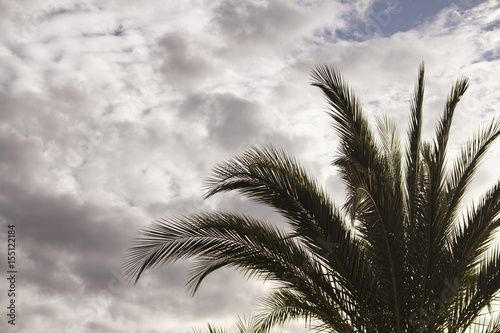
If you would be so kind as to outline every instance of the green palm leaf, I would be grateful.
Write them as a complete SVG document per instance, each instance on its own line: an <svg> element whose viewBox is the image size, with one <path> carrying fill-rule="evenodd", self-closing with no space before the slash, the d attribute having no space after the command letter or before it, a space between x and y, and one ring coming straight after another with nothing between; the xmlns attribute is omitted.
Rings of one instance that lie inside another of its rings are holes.
<svg viewBox="0 0 500 333"><path fill-rule="evenodd" d="M187 286L193 294L208 275L222 267L234 267L248 277L255 277L274 282L275 288L262 300L260 312L248 320L238 320L234 332L267 332L292 320L305 320L308 329L319 332L500 332L500 318L493 306L499 301L500 279L500 250L491 250L500 225L500 180L461 216L462 202L481 161L500 134L500 119L493 120L466 143L451 168L447 169L447 149L452 121L458 103L469 86L466 78L459 79L453 86L438 124L434 142L425 142L421 139L424 89L424 63L420 65L411 104L406 146L402 144L394 124L386 117L377 118L374 126L364 113L358 99L336 70L326 65L320 65L312 73L313 85L321 89L327 101L334 128L339 138L339 155L333 160L347 189L344 211L336 206L322 187L297 161L292 155L273 145L252 148L217 166L206 183L206 198L222 192L235 191L259 203L269 206L283 216L286 226L282 227L244 215L229 213L196 214L157 221L144 228L133 242L124 263L124 273L134 283L149 269L180 260L192 259ZM208 330L194 332L228 332L224 328L208 325Z"/></svg>

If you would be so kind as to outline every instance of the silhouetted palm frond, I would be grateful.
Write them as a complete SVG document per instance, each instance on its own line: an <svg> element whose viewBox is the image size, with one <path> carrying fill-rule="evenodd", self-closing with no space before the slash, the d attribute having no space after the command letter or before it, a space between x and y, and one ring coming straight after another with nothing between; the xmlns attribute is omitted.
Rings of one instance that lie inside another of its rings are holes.
<svg viewBox="0 0 500 333"><path fill-rule="evenodd" d="M424 142L421 136L425 76L422 62L411 101L407 142L402 143L395 126L387 117L377 118L374 126L364 113L358 99L336 70L327 65L320 65L312 73L313 85L320 88L327 100L334 127L339 137L339 155L333 160L347 189L344 212L334 204L327 193L292 155L273 145L254 147L217 166L206 183L206 198L222 192L235 191L259 203L269 206L283 216L286 226L282 227L244 215L229 213L198 214L161 220L144 228L131 246L124 264L125 275L136 283L146 270L179 260L192 259L193 265L189 274L188 287L194 294L206 276L222 267L234 267L248 277L257 277L274 282L275 288L262 301L259 314L246 321L239 319L235 332L267 332L292 320L303 319L310 329L319 332L464 332L471 330L482 332L500 332L500 318L493 306L499 301L500 279L500 250L491 248L500 225L500 180L462 215L463 199L485 154L500 134L500 120L496 119L483 128L464 145L450 170L447 166L447 148L455 108L468 87L468 80L462 77L453 85L437 127L434 142ZM222 328L208 325L206 332L227 332Z"/></svg>

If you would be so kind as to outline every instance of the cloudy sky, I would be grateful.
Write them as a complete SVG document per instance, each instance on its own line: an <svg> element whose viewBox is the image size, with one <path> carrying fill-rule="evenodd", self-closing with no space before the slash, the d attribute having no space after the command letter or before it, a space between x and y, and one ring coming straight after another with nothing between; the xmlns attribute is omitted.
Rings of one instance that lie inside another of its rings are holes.
<svg viewBox="0 0 500 333"><path fill-rule="evenodd" d="M6 321L6 252L2 250L0 291L2 303L0 330L20 332L163 332L184 333L207 322L232 324L237 315L250 315L267 287L259 280L248 281L235 271L223 270L210 276L193 298L184 289L189 263L179 263L148 272L136 286L122 284L119 271L125 251L137 231L155 219L201 211L239 211L280 223L274 212L233 195L224 195L201 201L203 181L215 164L253 145L273 143L289 149L324 185L340 204L343 199L342 186L331 163L336 151L336 141L322 96L310 83L310 71L317 63L328 63L340 70L359 96L369 116L387 113L405 132L409 102L420 61L426 61L425 137L430 138L454 79L466 74L472 82L458 109L455 119L450 155L481 125L500 113L500 4L496 1L401 0L321 1L314 0L238 1L135 1L33 0L18 1L0 0L0 248L6 249L7 224L17 226L17 322L14 330ZM498 144L491 150L476 179L470 198L480 194L498 179L500 148ZM289 325L284 332L303 332L303 325Z"/></svg>

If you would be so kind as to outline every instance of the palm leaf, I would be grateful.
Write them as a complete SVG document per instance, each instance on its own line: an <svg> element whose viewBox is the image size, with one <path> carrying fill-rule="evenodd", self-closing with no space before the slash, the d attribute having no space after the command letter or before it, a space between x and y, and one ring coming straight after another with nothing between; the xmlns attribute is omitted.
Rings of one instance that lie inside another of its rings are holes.
<svg viewBox="0 0 500 333"><path fill-rule="evenodd" d="M487 126L478 132L466 145L462 147L461 152L454 164L451 174L446 184L447 194L449 201L447 216L448 219L453 219L459 210L462 199L467 190L476 171L485 154L500 134L500 119L495 119Z"/></svg>
<svg viewBox="0 0 500 333"><path fill-rule="evenodd" d="M256 201L270 205L283 215L292 228L294 236L299 236L304 245L321 259L329 271L342 281L346 281L345 286L361 299L367 297L368 289L360 290L359 285L369 286L373 278L369 276L368 268L363 265L363 253L359 245L355 240L346 222L324 191L308 176L303 167L298 164L295 159L280 149L273 146L253 147L243 154L216 167L213 176L207 180L207 196L226 191L237 190Z"/></svg>
<svg viewBox="0 0 500 333"><path fill-rule="evenodd" d="M269 206L282 215L286 224L286 229L245 215L229 213L198 214L158 221L143 229L128 251L124 266L126 277L135 282L149 269L179 260L190 259L194 262L189 273L188 288L194 293L209 274L223 267L234 267L248 277L259 277L273 282L276 287L263 301L261 313L247 321L239 319L235 327L236 332L266 332L291 320L304 319L309 329L319 332L500 332L500 317L494 313L493 306L500 298L500 250L490 251L500 224L500 180L458 220L463 198L481 161L500 133L500 120L496 119L477 133L462 149L448 173L446 154L453 117L458 103L468 87L468 78L460 78L453 86L438 124L434 142L424 142L421 137L424 88L424 63L420 67L411 103L407 146L403 149L394 124L386 117L376 118L377 137L356 96L336 70L326 65L320 65L312 73L313 85L320 88L327 100L334 127L339 137L339 154L332 163L338 168L347 190L344 212L335 206L326 192L288 152L271 145L253 148L217 166L206 184L206 197L234 190L251 199ZM208 332L217 333L226 332L222 327L208 325ZM351 216L351 223L345 218L343 212Z"/></svg>

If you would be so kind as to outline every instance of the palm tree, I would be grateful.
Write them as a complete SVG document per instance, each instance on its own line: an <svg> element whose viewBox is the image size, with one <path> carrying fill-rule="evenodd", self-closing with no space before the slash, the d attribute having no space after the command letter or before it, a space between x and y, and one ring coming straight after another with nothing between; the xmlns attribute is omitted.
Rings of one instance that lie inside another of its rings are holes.
<svg viewBox="0 0 500 333"><path fill-rule="evenodd" d="M424 66L422 62L411 102L407 143L402 145L394 124L386 118L377 119L375 127L369 122L358 100L338 72L328 65L318 66L312 73L313 85L321 89L327 100L334 127L339 137L340 152L333 163L339 170L347 192L345 204L339 209L322 188L293 157L282 149L271 145L253 148L217 166L207 182L206 197L235 189L245 196L272 207L286 219L287 227L281 228L245 215L230 213L207 213L161 220L143 229L129 250L123 271L135 283L145 271L158 265L191 258L194 262L187 285L193 294L207 275L222 267L235 267L245 274L276 282L278 286L264 299L253 328L264 333L293 319L304 319L313 330L335 332L462 332L473 330L484 332L500 332L500 319L493 306L498 299L500 286L500 250L492 244L499 224L500 196L500 180L463 213L462 202L477 168L488 149L500 133L500 121L496 119L482 129L463 147L451 168L446 167L446 154L449 134L455 108L468 86L468 78L458 79L452 88L432 142L425 142L421 139L424 86Z"/></svg>

